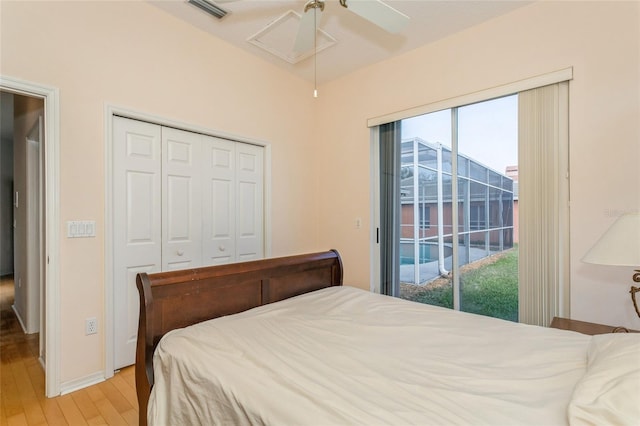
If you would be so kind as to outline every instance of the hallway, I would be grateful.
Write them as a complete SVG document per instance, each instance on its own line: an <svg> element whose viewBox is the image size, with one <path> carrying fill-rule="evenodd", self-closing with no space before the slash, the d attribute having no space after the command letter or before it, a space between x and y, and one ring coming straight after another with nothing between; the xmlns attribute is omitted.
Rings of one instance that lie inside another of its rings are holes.
<svg viewBox="0 0 640 426"><path fill-rule="evenodd" d="M127 367L107 381L55 398L46 398L44 371L38 360L38 334L25 335L11 307L14 299L13 277L1 277L0 282L0 426L31 425L138 425L138 414L135 384L134 367Z"/></svg>

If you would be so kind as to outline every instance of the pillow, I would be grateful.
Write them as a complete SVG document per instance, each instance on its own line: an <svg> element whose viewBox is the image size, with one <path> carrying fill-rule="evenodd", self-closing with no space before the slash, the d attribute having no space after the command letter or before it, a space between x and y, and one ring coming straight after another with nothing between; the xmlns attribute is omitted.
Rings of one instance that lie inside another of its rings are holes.
<svg viewBox="0 0 640 426"><path fill-rule="evenodd" d="M576 385L568 409L568 416L570 425L640 425L640 333L614 333L593 336L587 351L587 368L585 374Z"/></svg>

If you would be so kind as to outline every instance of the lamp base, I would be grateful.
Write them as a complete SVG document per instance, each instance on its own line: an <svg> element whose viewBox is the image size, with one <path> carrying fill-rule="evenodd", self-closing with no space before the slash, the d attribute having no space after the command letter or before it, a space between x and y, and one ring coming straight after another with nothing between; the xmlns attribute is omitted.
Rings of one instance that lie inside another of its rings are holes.
<svg viewBox="0 0 640 426"><path fill-rule="evenodd" d="M631 286L631 288L629 292L631 295L632 301L637 314L640 318L640 312L636 299L636 292L640 292L640 288L639 287ZM633 276L633 281L637 283L640 283L640 270L635 270L635 274Z"/></svg>

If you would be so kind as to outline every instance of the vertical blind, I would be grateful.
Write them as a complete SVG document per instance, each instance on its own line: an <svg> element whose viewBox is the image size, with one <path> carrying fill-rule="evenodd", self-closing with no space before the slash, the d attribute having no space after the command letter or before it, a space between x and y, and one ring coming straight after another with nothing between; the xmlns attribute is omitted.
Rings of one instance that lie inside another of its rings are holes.
<svg viewBox="0 0 640 426"><path fill-rule="evenodd" d="M569 216L568 193L569 189L568 132L568 81L519 92L519 224L519 322L547 327L554 316L569 316L569 276L568 265L569 245L568 238Z"/></svg>
<svg viewBox="0 0 640 426"><path fill-rule="evenodd" d="M379 237L381 262L380 267L380 293L399 297L399 265L392 259L399 259L400 239L399 219L400 211L400 156L401 122L396 122L380 125L380 216L381 220Z"/></svg>

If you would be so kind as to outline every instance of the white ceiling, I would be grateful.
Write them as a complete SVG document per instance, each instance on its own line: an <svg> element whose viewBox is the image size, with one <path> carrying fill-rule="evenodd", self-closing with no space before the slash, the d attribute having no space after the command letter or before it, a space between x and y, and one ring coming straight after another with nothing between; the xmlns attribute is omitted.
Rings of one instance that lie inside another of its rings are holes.
<svg viewBox="0 0 640 426"><path fill-rule="evenodd" d="M477 0L473 1L451 0L440 1L432 0L385 0L387 4L410 17L409 25L399 34L390 34L341 6L337 0L326 0L326 5L319 22L319 28L335 39L335 43L317 53L316 76L318 84L333 80L358 69L435 41L528 4L531 0ZM283 46L293 54L293 46L297 32L297 16L289 12L303 13L305 0L220 0L216 3L229 12L221 21L205 13L185 0L150 1L157 7L207 32L309 81L314 81L314 63L312 50L306 59L288 57L299 62L293 64L259 47L247 40L268 27L274 31L262 36L264 42L276 44L281 51ZM320 42L330 40L324 35L319 37L318 48L323 47ZM273 24L286 13L287 17Z"/></svg>

